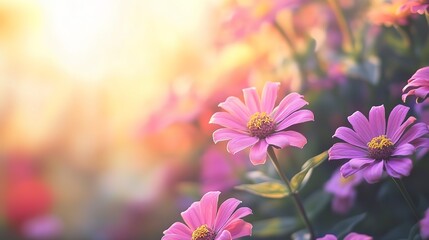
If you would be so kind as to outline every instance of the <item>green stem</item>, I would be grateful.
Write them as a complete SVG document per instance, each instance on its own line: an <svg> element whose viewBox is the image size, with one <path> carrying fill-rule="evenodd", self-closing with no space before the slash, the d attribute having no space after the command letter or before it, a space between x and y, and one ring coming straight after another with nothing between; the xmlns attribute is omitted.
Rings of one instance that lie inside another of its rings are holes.
<svg viewBox="0 0 429 240"><path fill-rule="evenodd" d="M293 190L292 188L289 180L284 173L281 168L275 153L272 147L270 145L268 148L268 155L269 155L278 174L285 184L287 188L294 200L294 202L298 211L310 234L310 239L314 240L315 239L315 235L314 230L309 219L307 215L301 199L299 193Z"/></svg>
<svg viewBox="0 0 429 240"><path fill-rule="evenodd" d="M280 25L277 21L274 21L273 24L275 28L279 33L285 41L289 48L292 53L292 57L296 63L297 64L301 80L301 92L304 92L307 88L307 77L304 64L303 63L300 56L294 43L287 33L286 32Z"/></svg>
<svg viewBox="0 0 429 240"><path fill-rule="evenodd" d="M392 179L397 187L401 193L407 204L411 210L413 215L414 215L416 221L419 221L420 219L419 215L416 209L415 205L412 200L401 179L397 179L392 177Z"/></svg>
<svg viewBox="0 0 429 240"><path fill-rule="evenodd" d="M331 8L334 14L340 30L342 34L344 42L343 46L346 51L350 49L354 53L356 49L355 50L355 45L354 40L351 29L345 17L340 5L337 0L327 0L327 1Z"/></svg>

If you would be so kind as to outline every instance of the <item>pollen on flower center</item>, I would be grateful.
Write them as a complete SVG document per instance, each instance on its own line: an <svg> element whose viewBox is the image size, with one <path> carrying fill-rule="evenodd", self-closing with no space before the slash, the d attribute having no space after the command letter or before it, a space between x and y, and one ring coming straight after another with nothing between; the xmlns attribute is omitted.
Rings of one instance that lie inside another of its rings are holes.
<svg viewBox="0 0 429 240"><path fill-rule="evenodd" d="M247 128L249 129L251 136L252 136L260 138L264 138L273 133L275 129L276 126L273 119L265 112L255 112L250 118L250 119L247 124Z"/></svg>
<svg viewBox="0 0 429 240"><path fill-rule="evenodd" d="M216 236L215 232L209 228L206 224L204 224L197 228L192 234L192 240L214 240Z"/></svg>
<svg viewBox="0 0 429 240"><path fill-rule="evenodd" d="M379 160L383 159L385 160L389 159L394 149L394 145L392 141L385 135L380 135L380 136L372 138L370 142L367 143L369 153L369 157Z"/></svg>

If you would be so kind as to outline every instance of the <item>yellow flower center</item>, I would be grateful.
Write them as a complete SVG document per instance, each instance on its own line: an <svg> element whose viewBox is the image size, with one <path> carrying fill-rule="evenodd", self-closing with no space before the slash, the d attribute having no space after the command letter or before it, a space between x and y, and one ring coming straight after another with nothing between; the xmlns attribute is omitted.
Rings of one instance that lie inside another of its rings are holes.
<svg viewBox="0 0 429 240"><path fill-rule="evenodd" d="M209 228L206 224L204 224L197 228L192 234L192 240L214 240L216 236L215 232Z"/></svg>
<svg viewBox="0 0 429 240"><path fill-rule="evenodd" d="M388 160L392 153L394 149L394 145L392 141L385 135L381 135L377 137L375 137L367 144L369 153L369 157L379 160L383 159L384 160Z"/></svg>
<svg viewBox="0 0 429 240"><path fill-rule="evenodd" d="M264 138L273 133L275 129L276 126L273 119L265 112L255 112L250 118L250 119L247 124L247 128L248 128L251 135L260 138Z"/></svg>

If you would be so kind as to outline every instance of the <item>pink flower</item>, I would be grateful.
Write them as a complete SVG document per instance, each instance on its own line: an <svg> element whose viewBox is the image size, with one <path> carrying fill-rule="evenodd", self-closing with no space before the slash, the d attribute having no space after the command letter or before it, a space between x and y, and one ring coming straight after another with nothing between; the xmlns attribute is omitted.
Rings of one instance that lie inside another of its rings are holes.
<svg viewBox="0 0 429 240"><path fill-rule="evenodd" d="M208 192L202 197L201 201L195 202L185 211L181 213L182 217L186 224L186 225L180 222L176 222L163 232L162 240L217 240L236 239L245 236L251 236L252 226L253 225L240 219L252 213L251 209L244 207L236 208L242 202L234 198L230 198L223 202L219 208L217 208L220 192L216 191L217 192Z"/></svg>
<svg viewBox="0 0 429 240"><path fill-rule="evenodd" d="M225 102L218 105L227 112L216 112L211 118L210 123L218 124L224 127L213 132L213 139L215 143L228 140L227 148L228 152L234 154L243 150L250 146L250 159L253 164L256 165L265 163L268 146L273 146L277 148L283 148L290 145L296 147L303 148L307 141L301 133L287 129L291 126L296 124L314 120L314 114L309 110L298 110L308 104L303 98L303 96L297 93L291 93L281 100L278 106L274 108L277 98L277 94L280 84L277 82L267 82L263 88L262 97L260 98L255 88L249 88L243 89L244 97L244 103L236 97L228 97Z"/></svg>
<svg viewBox="0 0 429 240"><path fill-rule="evenodd" d="M332 176L324 186L325 191L331 193L335 196L332 201L332 207L333 211L340 214L344 214L348 212L354 204L356 196L356 192L355 187L362 182L363 178L361 174L358 172L351 176L345 178L341 175L339 170L336 170L332 175Z"/></svg>
<svg viewBox="0 0 429 240"><path fill-rule="evenodd" d="M333 137L336 137L346 142L336 143L329 150L329 160L344 159L351 159L342 166L340 170L343 176L347 177L357 172L362 170L365 180L369 183L374 183L380 180L384 170L392 177L399 178L410 175L412 167L412 161L409 156L413 154L423 135L428 134L428 128L426 124L422 123L417 123L413 125L416 119L412 116L405 120L409 108L402 105L398 105L394 108L389 116L386 127L385 110L383 105L372 107L369 113L369 120L362 113L358 111L347 118L353 128L341 127L337 129Z"/></svg>
<svg viewBox="0 0 429 240"><path fill-rule="evenodd" d="M429 7L429 2L426 0L408 0L407 2L403 4L400 8L400 11L408 11L412 13L425 14Z"/></svg>
<svg viewBox="0 0 429 240"><path fill-rule="evenodd" d="M408 81L408 83L402 90L404 94L402 95L402 99L405 103L406 98L411 95L413 95L417 97L416 101L421 102L425 99L426 99L429 93L429 67L424 67L416 71Z"/></svg>
<svg viewBox="0 0 429 240"><path fill-rule="evenodd" d="M345 236L344 240L371 240L374 239L370 236L364 234L360 234L353 232L351 233L350 233L346 236ZM337 240L337 238L336 236L331 234L328 234L323 237L319 238L316 239L318 240Z"/></svg>
<svg viewBox="0 0 429 240"><path fill-rule="evenodd" d="M427 209L425 213L425 215L423 219L421 219L419 223L420 227L420 234L423 239L429 239L429 209Z"/></svg>

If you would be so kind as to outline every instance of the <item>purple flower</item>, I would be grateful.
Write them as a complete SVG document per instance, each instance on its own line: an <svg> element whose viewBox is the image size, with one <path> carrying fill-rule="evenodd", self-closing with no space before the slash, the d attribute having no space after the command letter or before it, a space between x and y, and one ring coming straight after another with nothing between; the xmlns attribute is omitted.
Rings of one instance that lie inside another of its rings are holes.
<svg viewBox="0 0 429 240"><path fill-rule="evenodd" d="M342 176L347 177L355 173L362 170L363 176L368 183L374 183L380 180L384 170L392 177L399 178L410 175L412 167L412 161L410 157L414 152L423 136L428 133L428 128L426 124L422 123L414 123L416 119L412 116L405 120L409 108L402 105L397 105L390 114L386 125L385 112L384 105L371 107L368 120L362 113L358 111L349 116L348 120L351 124L353 129L345 127L339 127L336 131L333 137L336 137L346 142L336 143L329 149L329 160L346 159L351 159L340 168Z"/></svg>
<svg viewBox="0 0 429 240"><path fill-rule="evenodd" d="M333 211L340 214L344 214L348 212L354 204L356 197L356 193L355 186L361 183L363 179L362 175L358 172L355 174L345 178L341 175L339 170L336 170L328 181L324 187L325 191L333 194L332 207Z"/></svg>
<svg viewBox="0 0 429 240"><path fill-rule="evenodd" d="M263 88L262 97L260 98L255 88L249 88L243 89L244 97L244 104L238 97L228 97L225 102L218 104L227 112L216 112L210 120L210 123L218 124L224 127L213 132L213 139L215 143L228 140L227 148L228 152L234 154L250 146L250 159L253 164L256 165L265 163L268 146L273 146L277 148L283 148L290 145L296 147L303 148L307 141L301 133L287 129L291 126L296 124L314 120L314 114L309 110L298 110L308 104L303 98L303 96L297 93L291 93L281 100L278 106L274 108L277 98L277 94L280 84L277 82L267 82Z"/></svg>
<svg viewBox="0 0 429 240"><path fill-rule="evenodd" d="M416 97L416 102L421 102L425 99L426 99L429 93L429 67L425 67L416 71L411 77L408 81L408 83L402 90L404 94L402 95L402 99L405 103L407 97L413 95Z"/></svg>
<svg viewBox="0 0 429 240"><path fill-rule="evenodd" d="M346 237L345 235L344 240L371 240L374 239L370 236L364 234L360 234L353 232L351 233L349 233ZM318 240L337 240L337 238L336 236L331 234L328 234L323 237L315 239Z"/></svg>
<svg viewBox="0 0 429 240"><path fill-rule="evenodd" d="M219 208L217 208L220 192L216 192L208 192L202 197L201 201L195 202L185 211L181 213L182 217L186 224L180 222L176 222L163 232L162 240L190 240L221 240L236 239L245 236L251 236L252 224L240 219L252 213L251 209L245 207L237 208L241 201L234 198L230 198L223 202Z"/></svg>
<svg viewBox="0 0 429 240"><path fill-rule="evenodd" d="M420 234L423 239L429 239L429 209L427 209L425 213L425 215L423 219L421 219L419 223L420 227Z"/></svg>
<svg viewBox="0 0 429 240"><path fill-rule="evenodd" d="M400 11L408 11L412 13L425 14L429 8L429 2L426 0L408 0L407 2L403 4L400 8Z"/></svg>

